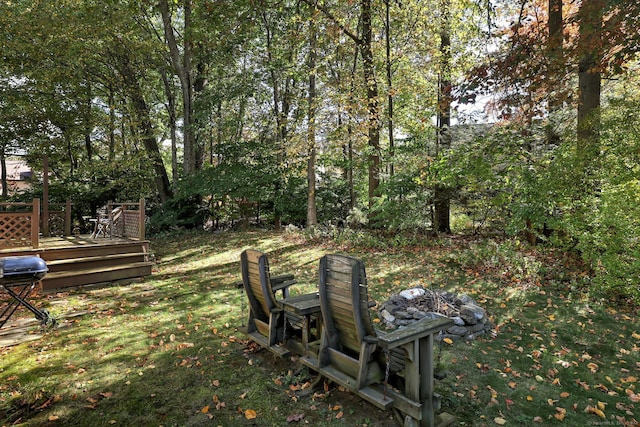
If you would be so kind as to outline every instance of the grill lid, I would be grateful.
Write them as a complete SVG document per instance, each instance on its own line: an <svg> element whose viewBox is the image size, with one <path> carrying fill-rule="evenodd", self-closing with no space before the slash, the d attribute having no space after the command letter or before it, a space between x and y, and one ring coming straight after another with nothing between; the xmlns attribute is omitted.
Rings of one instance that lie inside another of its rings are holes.
<svg viewBox="0 0 640 427"><path fill-rule="evenodd" d="M20 278L27 278L40 279L46 275L48 269L45 261L39 257L35 256L15 256L11 257L0 258L0 279L13 280Z"/></svg>

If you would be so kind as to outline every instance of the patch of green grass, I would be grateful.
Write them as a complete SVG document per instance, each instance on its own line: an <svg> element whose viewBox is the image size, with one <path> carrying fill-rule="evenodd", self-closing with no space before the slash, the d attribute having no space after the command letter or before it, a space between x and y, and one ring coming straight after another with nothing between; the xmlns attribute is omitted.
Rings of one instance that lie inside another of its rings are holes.
<svg viewBox="0 0 640 427"><path fill-rule="evenodd" d="M574 279L580 274L552 255L507 244L480 244L459 239L411 243L385 251L331 241L308 241L302 235L255 232L217 234L191 233L151 241L158 264L152 276L140 282L103 287L75 289L39 297L34 303L60 317L59 327L46 332L40 340L0 349L0 425L42 426L130 425L167 426L266 426L287 424L287 416L304 417L291 424L380 426L395 425L389 414L333 386L306 397L296 397L295 392L314 377L293 359L279 359L250 345L238 330L247 316L247 303L235 284L240 280L239 253L250 246L268 252L273 274L295 273L300 294L316 288L318 260L325 252L345 252L364 259L372 298L378 302L405 288L420 285L469 294L484 307L497 328L496 333L470 343L439 344L436 353L439 369L448 375L436 385L443 398L443 409L457 416L458 425L494 425L504 419L507 425L632 425L638 416L640 329L637 314L584 297Z"/></svg>

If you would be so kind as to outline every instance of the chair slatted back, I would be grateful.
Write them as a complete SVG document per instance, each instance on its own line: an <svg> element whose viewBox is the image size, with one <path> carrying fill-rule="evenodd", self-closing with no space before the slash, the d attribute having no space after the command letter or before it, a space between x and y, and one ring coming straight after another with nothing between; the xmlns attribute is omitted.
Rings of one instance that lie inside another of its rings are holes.
<svg viewBox="0 0 640 427"><path fill-rule="evenodd" d="M361 344L367 335L375 336L375 332L369 315L366 276L364 265L360 260L349 256L330 254L322 257L320 261L320 277L319 290L323 320L328 333L330 347L348 349L352 354L357 356L361 348Z"/></svg>
<svg viewBox="0 0 640 427"><path fill-rule="evenodd" d="M243 284L249 300L252 312L255 318L264 322L269 322L269 313L276 307L275 298L271 290L268 259L265 253L255 250L249 249L242 252L241 257L241 265Z"/></svg>

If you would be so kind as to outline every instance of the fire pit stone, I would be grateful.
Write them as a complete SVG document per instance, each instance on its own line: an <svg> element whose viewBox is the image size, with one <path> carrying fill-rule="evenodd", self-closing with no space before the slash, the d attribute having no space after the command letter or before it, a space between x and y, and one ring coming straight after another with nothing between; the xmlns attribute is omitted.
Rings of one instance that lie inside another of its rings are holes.
<svg viewBox="0 0 640 427"><path fill-rule="evenodd" d="M385 302L379 305L378 314L382 323L389 329L393 329L405 326L425 317L431 318L448 317L454 321L454 325L441 334L439 338L463 339L471 340L489 331L494 330L494 326L487 316L485 309L479 306L474 299L467 295L457 295L447 291L426 289L420 286L410 289L404 290L398 294L393 295Z"/></svg>

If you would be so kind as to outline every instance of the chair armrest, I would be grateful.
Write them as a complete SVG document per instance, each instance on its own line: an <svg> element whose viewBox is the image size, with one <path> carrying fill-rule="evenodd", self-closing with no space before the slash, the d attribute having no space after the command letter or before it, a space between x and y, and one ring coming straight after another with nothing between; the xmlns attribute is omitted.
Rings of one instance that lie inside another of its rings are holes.
<svg viewBox="0 0 640 427"><path fill-rule="evenodd" d="M437 319L431 319L425 318L418 321L403 328L387 333L382 333L379 337L379 346L384 349L392 349L400 346L412 341L418 340L432 334L443 330L453 325L455 323L451 319L444 317Z"/></svg>
<svg viewBox="0 0 640 427"><path fill-rule="evenodd" d="M283 286L284 288L283 283L288 282L292 282L285 286L289 286L295 283L294 276L293 274L283 274L285 275L271 276L270 278L271 284L273 289L281 289Z"/></svg>
<svg viewBox="0 0 640 427"><path fill-rule="evenodd" d="M292 285L297 283L292 274L285 274L287 275L272 276L270 279L271 283L271 287L274 294L278 291L282 291L282 298L289 298L289 290L288 288Z"/></svg>
<svg viewBox="0 0 640 427"><path fill-rule="evenodd" d="M379 337L377 336L366 335L363 339L366 343L371 344L378 344L379 342Z"/></svg>

